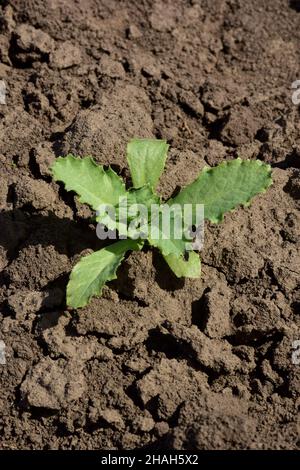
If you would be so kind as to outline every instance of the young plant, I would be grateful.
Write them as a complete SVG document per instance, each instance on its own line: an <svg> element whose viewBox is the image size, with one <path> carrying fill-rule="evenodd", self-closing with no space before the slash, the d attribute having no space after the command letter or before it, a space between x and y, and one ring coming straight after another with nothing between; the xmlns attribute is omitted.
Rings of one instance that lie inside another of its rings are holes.
<svg viewBox="0 0 300 470"><path fill-rule="evenodd" d="M85 306L93 295L101 295L102 289L106 282L115 279L117 270L127 252L131 250L141 250L145 243L158 248L167 263L176 276L196 278L200 277L201 268L199 254L192 250L193 246L188 237L176 238L171 232L169 236L164 236L160 213L156 228L160 236L152 237L151 225L153 221L132 215L129 224L122 221L120 215L120 201L126 200L132 205L143 205L147 207L160 203L160 198L156 191L157 184L164 169L168 149L168 145L164 140L134 139L127 144L127 160L131 172L133 187L127 191L123 180L110 168L106 169L96 164L92 158L77 158L72 155L57 158L52 167L53 176L56 181L62 181L67 191L74 191L78 194L80 202L88 204L97 214L96 221L105 225L110 230L116 230L124 235L117 242L82 258L72 270L67 288L67 303L70 307L77 308ZM165 203L170 208L177 206L183 208L187 204L194 208L200 204L204 204L204 218L214 223L222 222L225 212L232 211L240 205L248 206L254 196L265 191L272 183L270 166L258 160L243 160L238 158L211 168L205 167L200 173L196 180L181 190L176 196ZM114 218L99 212L99 206L115 207L118 216ZM150 225L146 241L144 236L140 236L146 223ZM198 221L193 210L191 223L194 224ZM171 226L176 221L171 218Z"/></svg>

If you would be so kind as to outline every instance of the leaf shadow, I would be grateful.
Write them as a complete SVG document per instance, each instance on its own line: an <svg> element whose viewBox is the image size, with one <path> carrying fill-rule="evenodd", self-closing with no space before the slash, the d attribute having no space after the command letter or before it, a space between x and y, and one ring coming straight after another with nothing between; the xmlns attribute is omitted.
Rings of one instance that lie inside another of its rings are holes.
<svg viewBox="0 0 300 470"><path fill-rule="evenodd" d="M175 291L183 288L186 281L182 278L177 278L164 260L162 256L158 251L154 250L153 253L153 264L156 272L155 279L160 288L164 290L171 291Z"/></svg>
<svg viewBox="0 0 300 470"><path fill-rule="evenodd" d="M32 246L41 246L42 248L53 246L58 253L65 255L69 258L74 258L86 249L99 250L111 242L109 241L103 241L97 238L95 228L89 220L81 220L77 222L66 217L59 217L50 211L42 214L28 211L23 208L23 210L15 209L0 212L0 286L12 286L10 279L6 272L6 268L17 258L20 251ZM50 281L46 286L42 287L41 291L49 292L58 287L64 291L68 280L68 273L63 273L57 278ZM63 299L60 306L65 306ZM23 283L21 279L20 283L21 287Z"/></svg>

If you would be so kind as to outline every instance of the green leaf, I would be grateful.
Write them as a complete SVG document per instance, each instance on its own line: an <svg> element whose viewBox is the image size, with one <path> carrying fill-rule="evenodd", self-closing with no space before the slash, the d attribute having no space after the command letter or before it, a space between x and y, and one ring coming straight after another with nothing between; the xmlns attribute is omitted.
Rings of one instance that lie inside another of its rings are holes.
<svg viewBox="0 0 300 470"><path fill-rule="evenodd" d="M150 209L152 204L160 204L160 197L156 194L153 191L149 184L137 189L132 188L126 194L128 206L135 204L142 204L149 209Z"/></svg>
<svg viewBox="0 0 300 470"><path fill-rule="evenodd" d="M161 206L157 219L155 217L151 218L148 237L148 240L151 245L159 249L164 256L172 254L176 257L178 257L192 248L192 240L187 238L184 225L184 221L181 213L170 211L170 206L166 205ZM168 216L168 211L170 212ZM179 234L177 231L178 228Z"/></svg>
<svg viewBox="0 0 300 470"><path fill-rule="evenodd" d="M84 307L93 295L101 295L102 289L106 282L116 278L116 271L128 250L139 250L142 246L141 242L130 240L122 240L82 258L74 267L71 273L69 282L67 288L67 305L74 308Z"/></svg>
<svg viewBox="0 0 300 470"><path fill-rule="evenodd" d="M128 221L128 226L124 227L124 222L121 233L120 230L122 222L118 224L118 230L122 235L126 234L130 238L147 238L149 223L149 219L151 215L151 209L152 205L160 205L160 197L154 193L150 186L146 185L138 189L132 189L127 193ZM121 211L118 215L118 218L121 214Z"/></svg>
<svg viewBox="0 0 300 470"><path fill-rule="evenodd" d="M104 170L102 166L97 165L91 157L87 157L82 159L74 157L72 154L67 156L57 158L52 167L53 176L56 181L62 181L65 185L66 190L71 191L75 191L79 196L79 201L88 204L95 210L102 204L110 204L114 206L119 203L119 197L123 197L126 193L124 182L111 168Z"/></svg>
<svg viewBox="0 0 300 470"><path fill-rule="evenodd" d="M187 252L188 259L186 260L183 256L177 257L172 254L163 257L171 269L178 278L182 277L195 278L200 278L201 274L201 263L199 255L193 251L189 251L191 252Z"/></svg>
<svg viewBox="0 0 300 470"><path fill-rule="evenodd" d="M111 230L117 230L123 236L127 236L130 238L127 228L129 223L136 219L139 219L145 221L142 225L146 224L151 213L151 206L155 204L160 204L160 198L156 193L155 195L149 185L147 185L138 189L133 188L128 191L125 196L120 199L120 204L115 209L115 217L113 220L109 214L98 214L95 221L102 223ZM142 217L137 212L140 204L147 217Z"/></svg>
<svg viewBox="0 0 300 470"><path fill-rule="evenodd" d="M197 179L185 188L173 199L168 201L168 204L200 204L204 204L204 214L205 218L215 223L222 221L225 213L233 210L240 205L247 206L255 195L265 192L268 187L272 184L271 171L270 166L258 160L243 160L239 158L231 161L222 163L216 167L212 168L204 168Z"/></svg>
<svg viewBox="0 0 300 470"><path fill-rule="evenodd" d="M151 188L155 189L163 171L169 146L165 140L145 139L132 139L127 146L127 158L132 177L133 185L135 188L139 188L148 184L149 184Z"/></svg>

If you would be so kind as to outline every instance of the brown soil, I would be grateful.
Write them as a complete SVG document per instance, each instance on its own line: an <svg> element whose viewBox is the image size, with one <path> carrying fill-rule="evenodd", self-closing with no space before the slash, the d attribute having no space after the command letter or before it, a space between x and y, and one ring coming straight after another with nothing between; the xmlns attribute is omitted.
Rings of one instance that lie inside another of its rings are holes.
<svg viewBox="0 0 300 470"><path fill-rule="evenodd" d="M0 326L0 339L6 343L6 365L0 365L0 447L15 449L127 449L131 448L222 449L299 449L299 419L300 365L292 365L292 341L300 339L299 240L300 159L299 106L292 105L290 84L300 77L300 1L262 0L142 0L16 0L0 2L0 77L7 82L7 105L0 105ZM170 196L174 190L192 180L205 164L213 165L236 156L263 159L274 167L274 184L267 193L256 198L251 207L227 215L223 224L206 226L202 279L181 281L174 278L157 253L147 251L130 255L119 272L119 278L105 289L103 298L94 299L88 307L74 312L65 308L64 292L70 269L80 255L100 246L89 211L50 179L49 166L56 156L72 152L78 155L92 154L99 163L112 163L119 173L129 178L124 153L127 140L134 136L167 138L172 148L160 189L164 196Z"/></svg>

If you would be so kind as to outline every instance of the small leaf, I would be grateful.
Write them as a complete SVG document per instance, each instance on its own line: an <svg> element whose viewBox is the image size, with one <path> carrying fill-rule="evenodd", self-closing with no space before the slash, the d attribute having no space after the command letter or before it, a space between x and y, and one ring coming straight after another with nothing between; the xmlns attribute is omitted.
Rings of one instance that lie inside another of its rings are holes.
<svg viewBox="0 0 300 470"><path fill-rule="evenodd" d="M137 250L141 249L142 245L140 241L126 240L122 240L82 258L74 267L71 273L69 282L67 288L67 305L74 308L84 307L93 295L101 295L102 289L106 282L116 278L116 271L128 250Z"/></svg>
<svg viewBox="0 0 300 470"><path fill-rule="evenodd" d="M56 181L62 181L65 185L66 190L71 191L75 191L79 196L79 201L88 204L95 210L102 204L110 204L114 206L119 203L119 198L124 196L126 192L125 186L123 181L111 168L104 170L102 166L97 165L91 157L87 157L82 159L74 157L72 154L67 156L57 158L52 167L53 176Z"/></svg>
<svg viewBox="0 0 300 470"><path fill-rule="evenodd" d="M167 144L165 140L145 139L132 139L127 146L127 158L132 177L133 185L135 188L139 188L148 184L149 184L151 188L155 189L163 171L167 155L169 145Z"/></svg>
<svg viewBox="0 0 300 470"><path fill-rule="evenodd" d="M111 230L118 230L122 236L128 235L130 237L127 231L128 223L135 219L139 215L130 213L130 209L137 209L139 204L146 213L145 224L151 213L151 206L155 204L160 205L160 199L158 195L153 193L153 190L147 185L141 188L135 189L133 188L126 192L125 196L120 199L120 204L117 205L115 209L114 218L111 218L109 214L97 214L96 221L104 224Z"/></svg>
<svg viewBox="0 0 300 470"><path fill-rule="evenodd" d="M150 209L152 204L160 204L160 197L156 194L154 193L149 184L137 189L130 189L126 194L128 206L130 205L137 204L142 204L149 209Z"/></svg>
<svg viewBox="0 0 300 470"><path fill-rule="evenodd" d="M214 223L221 222L225 213L233 210L240 205L248 206L252 198L259 193L263 193L272 184L271 171L270 166L258 160L243 160L239 158L228 162L225 162L213 168L204 168L197 179L192 183L186 187L173 199L168 201L169 204L204 204L204 217Z"/></svg>
<svg viewBox="0 0 300 470"><path fill-rule="evenodd" d="M149 220L151 216L151 209L153 205L159 206L160 202L159 195L155 194L149 185L146 185L141 188L129 190L126 196L127 198L127 207L128 211L127 226L125 227L124 221L122 225L122 219L120 219L121 212L117 213L119 223L117 228L122 235L127 234L128 237L136 239L141 238L145 239L148 235L149 225ZM121 211L121 210L118 206L118 210Z"/></svg>
<svg viewBox="0 0 300 470"><path fill-rule="evenodd" d="M199 255L193 251L187 252L188 258L186 261L182 255L178 258L172 254L163 257L171 269L178 278L184 277L193 278L200 278L201 274L201 263Z"/></svg>
<svg viewBox="0 0 300 470"><path fill-rule="evenodd" d="M186 239L182 213L172 212L164 212L165 209L171 209L167 205L163 205L160 210L157 219L151 218L149 229L148 240L151 245L159 249L164 256L172 254L176 257L178 257L192 248L192 240L187 238Z"/></svg>

